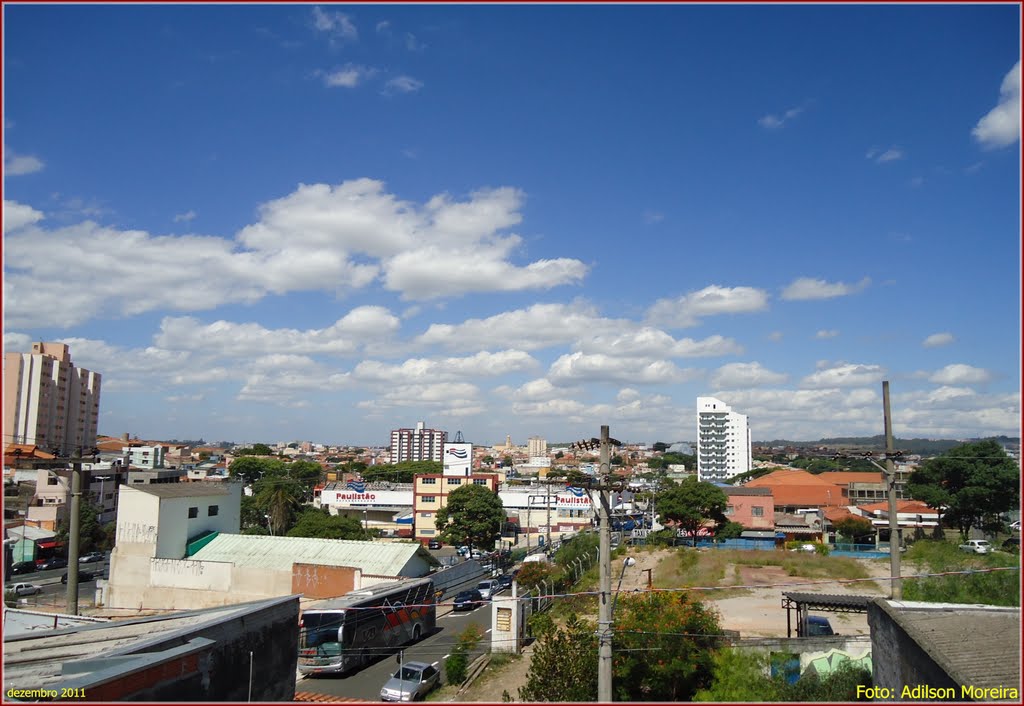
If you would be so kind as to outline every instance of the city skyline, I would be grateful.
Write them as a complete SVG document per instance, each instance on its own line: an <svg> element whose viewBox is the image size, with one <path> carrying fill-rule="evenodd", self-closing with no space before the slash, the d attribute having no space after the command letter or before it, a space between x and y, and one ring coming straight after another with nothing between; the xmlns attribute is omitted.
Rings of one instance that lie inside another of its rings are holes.
<svg viewBox="0 0 1024 706"><path fill-rule="evenodd" d="M649 442L695 440L697 397L716 397L747 418L755 441L882 434L881 380L890 380L894 433L902 438L1020 436L1020 20L1018 5L912 6L117 6L5 5L4 351L26 352L38 341L67 343L74 363L104 376L98 432L144 438L316 439L323 443L387 445L391 430L424 422L482 445L539 435L550 440L589 438L605 423L616 438Z"/></svg>

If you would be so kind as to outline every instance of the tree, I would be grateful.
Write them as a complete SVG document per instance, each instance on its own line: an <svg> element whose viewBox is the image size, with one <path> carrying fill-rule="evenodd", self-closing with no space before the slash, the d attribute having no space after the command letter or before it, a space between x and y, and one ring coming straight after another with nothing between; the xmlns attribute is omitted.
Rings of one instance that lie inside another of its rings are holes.
<svg viewBox="0 0 1024 706"><path fill-rule="evenodd" d="M700 481L694 476L690 476L677 486L671 487L659 494L657 498L657 507L660 520L663 524L674 526L689 532L692 538L693 546L696 546L698 532L709 519L716 523L716 529L727 522L724 512L727 504L727 497L721 489L711 483Z"/></svg>
<svg viewBox="0 0 1024 706"><path fill-rule="evenodd" d="M293 479L283 475L273 475L265 477L257 483L255 490L256 505L265 513L269 515L269 521L272 535L284 535L291 525L296 511L299 506L303 490L300 484Z"/></svg>
<svg viewBox="0 0 1024 706"><path fill-rule="evenodd" d="M284 463L277 459L253 456L244 456L236 459L231 463L228 470L230 476L240 478L246 485L252 485L265 475L284 474Z"/></svg>
<svg viewBox="0 0 1024 706"><path fill-rule="evenodd" d="M717 612L700 601L693 600L689 593L677 592L640 595L621 595L617 606L613 639L615 699L621 701L690 701L698 689L711 685L713 673L712 657L722 638Z"/></svg>
<svg viewBox="0 0 1024 706"><path fill-rule="evenodd" d="M766 675L769 664L769 654L752 650L722 649L714 655L713 679L711 685L696 692L692 701L699 702L757 702L774 701L778 699L779 684Z"/></svg>
<svg viewBox="0 0 1024 706"><path fill-rule="evenodd" d="M111 527L112 523L105 525L100 525L98 520L100 509L98 505L83 496L80 501L79 510L79 556L91 551L106 551L113 548L113 531ZM69 519L61 519L57 525L54 540L69 547Z"/></svg>
<svg viewBox="0 0 1024 706"><path fill-rule="evenodd" d="M308 507L299 514L294 526L285 533L291 537L308 537L332 539L363 540L367 538L367 534L359 520L355 517L341 516L331 516L325 507L320 509Z"/></svg>
<svg viewBox="0 0 1024 706"><path fill-rule="evenodd" d="M655 442L652 446L652 451L662 453L668 450L670 445L664 442Z"/></svg>
<svg viewBox="0 0 1024 706"><path fill-rule="evenodd" d="M552 701L597 702L597 681L598 659L597 640L593 625L572 614L566 621L564 628L551 627L542 630L532 656L527 683L518 690L520 700L527 702Z"/></svg>
<svg viewBox="0 0 1024 706"><path fill-rule="evenodd" d="M253 445L252 450L252 454L259 456L269 456L273 454L272 450L267 444L258 443Z"/></svg>
<svg viewBox="0 0 1024 706"><path fill-rule="evenodd" d="M721 540L733 539L741 537L745 528L742 524L730 521L719 527L715 535L716 539Z"/></svg>
<svg viewBox="0 0 1024 706"><path fill-rule="evenodd" d="M1019 506L1019 466L1005 452L999 444L993 441L982 441L960 445L937 457L925 461L908 479L907 488L911 496L940 511L948 523L959 529L962 539L966 541L970 528L984 526L993 518Z"/></svg>
<svg viewBox="0 0 1024 706"><path fill-rule="evenodd" d="M449 493L446 505L435 513L435 526L439 531L441 540L454 545L464 544L470 547L491 550L499 537L502 525L506 520L506 514L500 496L483 485L464 485Z"/></svg>
<svg viewBox="0 0 1024 706"><path fill-rule="evenodd" d="M299 483L303 490L302 500L310 502L313 498L313 492L314 488L321 478L323 470L319 463L299 460L288 464L285 468L289 476Z"/></svg>
<svg viewBox="0 0 1024 706"><path fill-rule="evenodd" d="M864 518L853 516L849 516L841 519L833 523L833 525L840 536L846 538L852 543L856 543L859 538L872 535L874 534L874 529L870 521Z"/></svg>

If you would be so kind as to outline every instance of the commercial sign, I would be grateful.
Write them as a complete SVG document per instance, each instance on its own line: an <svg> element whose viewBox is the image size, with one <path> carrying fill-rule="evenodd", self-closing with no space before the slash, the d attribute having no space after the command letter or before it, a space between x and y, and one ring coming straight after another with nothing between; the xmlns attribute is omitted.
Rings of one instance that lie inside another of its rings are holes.
<svg viewBox="0 0 1024 706"><path fill-rule="evenodd" d="M385 507L413 507L413 490L397 491L373 490L361 492L357 492L347 486L346 488L321 491L321 506L331 506L343 508L350 507L380 506Z"/></svg>
<svg viewBox="0 0 1024 706"><path fill-rule="evenodd" d="M556 496L556 507L561 508L587 508L591 506L591 500L586 490L582 488L574 487L567 487L566 492L560 493Z"/></svg>
<svg viewBox="0 0 1024 706"><path fill-rule="evenodd" d="M471 468L473 459L472 454L472 444L468 443L460 442L458 443L445 443L443 446L442 458L443 466L443 475L467 476L471 474Z"/></svg>

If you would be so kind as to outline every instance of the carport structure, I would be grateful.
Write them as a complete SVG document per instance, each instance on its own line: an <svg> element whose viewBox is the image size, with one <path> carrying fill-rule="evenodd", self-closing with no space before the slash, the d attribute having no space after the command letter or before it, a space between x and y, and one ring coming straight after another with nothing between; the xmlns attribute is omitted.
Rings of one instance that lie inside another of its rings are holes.
<svg viewBox="0 0 1024 706"><path fill-rule="evenodd" d="M869 603L878 596L823 594L783 592L782 606L787 612L787 637L792 637L792 610L796 609L796 621L797 637L807 636L807 620L809 611L840 613L867 613Z"/></svg>

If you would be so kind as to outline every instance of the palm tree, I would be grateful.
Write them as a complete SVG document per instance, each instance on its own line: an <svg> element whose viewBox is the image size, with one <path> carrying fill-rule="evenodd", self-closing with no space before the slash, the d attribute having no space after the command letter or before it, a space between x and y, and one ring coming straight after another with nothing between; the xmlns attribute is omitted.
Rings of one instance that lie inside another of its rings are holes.
<svg viewBox="0 0 1024 706"><path fill-rule="evenodd" d="M258 484L256 499L258 507L269 514L270 532L275 535L283 535L290 527L294 513L299 506L303 490L301 485L293 479L281 476L262 479Z"/></svg>

